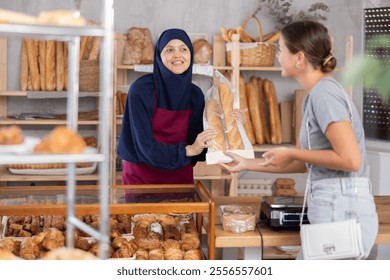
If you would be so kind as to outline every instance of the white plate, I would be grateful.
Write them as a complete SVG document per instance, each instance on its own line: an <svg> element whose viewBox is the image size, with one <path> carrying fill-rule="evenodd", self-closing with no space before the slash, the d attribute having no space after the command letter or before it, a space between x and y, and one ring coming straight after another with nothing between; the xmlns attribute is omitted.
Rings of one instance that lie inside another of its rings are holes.
<svg viewBox="0 0 390 280"><path fill-rule="evenodd" d="M22 144L14 145L0 145L0 154L30 154L33 150L36 145L40 142L40 138L26 136L23 143Z"/></svg>
<svg viewBox="0 0 390 280"><path fill-rule="evenodd" d="M14 174L23 175L65 175L69 172L67 168L63 168L55 169L57 168L47 169L17 169L9 168L9 171ZM92 166L90 167L76 168L75 171L77 175L84 175L91 174L96 170L97 164L98 163L92 163Z"/></svg>

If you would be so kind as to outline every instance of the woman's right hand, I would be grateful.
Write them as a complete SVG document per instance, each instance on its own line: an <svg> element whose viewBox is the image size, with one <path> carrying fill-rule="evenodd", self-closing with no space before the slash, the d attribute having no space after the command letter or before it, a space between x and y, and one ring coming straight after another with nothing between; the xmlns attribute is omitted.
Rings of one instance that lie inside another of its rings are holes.
<svg viewBox="0 0 390 280"><path fill-rule="evenodd" d="M186 146L186 154L188 157L193 156L199 155L204 149L209 147L210 143L209 139L212 139L216 137L218 133L217 130L213 129L207 129L200 133L199 133L195 140L193 144L191 145Z"/></svg>

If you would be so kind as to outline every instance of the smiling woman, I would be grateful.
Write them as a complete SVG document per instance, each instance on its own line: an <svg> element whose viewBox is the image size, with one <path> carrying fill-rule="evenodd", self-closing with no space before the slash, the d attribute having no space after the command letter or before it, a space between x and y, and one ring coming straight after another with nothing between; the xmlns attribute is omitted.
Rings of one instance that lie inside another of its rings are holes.
<svg viewBox="0 0 390 280"><path fill-rule="evenodd" d="M164 48L161 54L161 59L165 67L175 74L181 74L185 72L189 68L191 61L191 53L189 49L186 44L182 40L174 39L169 42Z"/></svg>
<svg viewBox="0 0 390 280"><path fill-rule="evenodd" d="M156 43L154 58L153 73L143 76L134 82L130 88L125 107L121 133L118 145L118 151L121 157L125 160L122 175L122 184L193 184L193 166L198 161L204 161L205 157L206 140L215 137L216 132L210 129L203 132L203 125L204 95L200 88L192 83L193 48L190 38L184 30L178 29L168 29L163 32Z"/></svg>

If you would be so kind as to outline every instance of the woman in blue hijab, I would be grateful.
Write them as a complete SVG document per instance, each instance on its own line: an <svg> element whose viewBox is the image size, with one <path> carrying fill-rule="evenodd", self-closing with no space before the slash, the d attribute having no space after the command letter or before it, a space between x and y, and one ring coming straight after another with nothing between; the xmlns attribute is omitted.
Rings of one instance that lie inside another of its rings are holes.
<svg viewBox="0 0 390 280"><path fill-rule="evenodd" d="M193 184L193 166L198 161L204 161L207 146L206 141L216 136L216 131L210 129L203 131L203 112L205 104L203 92L199 87L192 83L193 47L190 39L186 32L180 29L168 29L162 33L157 42L155 48L153 73L140 77L130 87L125 108L121 132L118 145L118 153L124 161L122 184Z"/></svg>

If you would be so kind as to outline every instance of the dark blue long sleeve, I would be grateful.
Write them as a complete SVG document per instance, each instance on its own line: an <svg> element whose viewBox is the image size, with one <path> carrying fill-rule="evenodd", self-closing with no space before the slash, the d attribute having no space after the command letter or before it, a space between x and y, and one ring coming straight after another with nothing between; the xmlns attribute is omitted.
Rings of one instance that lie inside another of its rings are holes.
<svg viewBox="0 0 390 280"><path fill-rule="evenodd" d="M187 142L181 142L174 144L165 144L157 142L153 135L152 126L152 120L155 104L153 85L151 81L147 91L137 91L137 81L132 85L126 103L121 133L118 145L118 152L124 160L136 163L145 164L153 167L170 170L178 169L196 161L199 156L191 158L186 156L186 146L193 143L196 137L203 129L202 117L204 105L204 99L202 91L198 87L193 86L191 102L192 112L189 123ZM141 78L143 81L143 90L145 84L146 78Z"/></svg>

